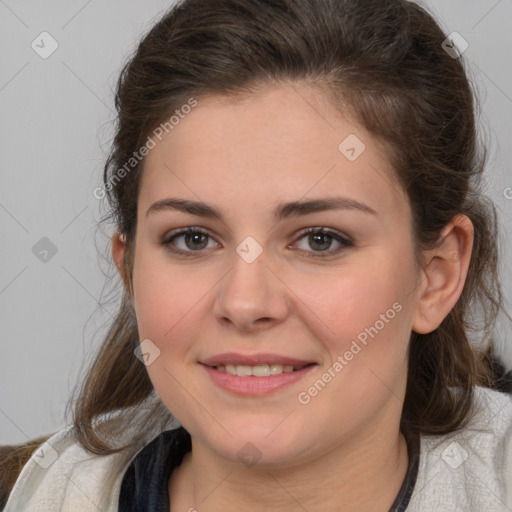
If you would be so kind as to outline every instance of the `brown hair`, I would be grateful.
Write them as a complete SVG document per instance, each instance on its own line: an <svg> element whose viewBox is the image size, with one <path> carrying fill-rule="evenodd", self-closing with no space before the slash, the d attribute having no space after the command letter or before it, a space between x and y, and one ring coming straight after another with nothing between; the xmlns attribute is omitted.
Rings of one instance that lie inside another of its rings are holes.
<svg viewBox="0 0 512 512"><path fill-rule="evenodd" d="M105 166L104 183L116 229L126 237L125 285L130 289L138 194L143 160L119 178L121 170L157 126L190 100L208 94L240 94L270 83L301 82L322 88L345 113L350 113L388 149L398 183L406 190L412 207L416 252L435 246L442 228L458 214L468 215L474 226L474 246L466 283L459 301L436 331L423 335L411 333L408 383L402 418L402 431L426 434L445 434L462 427L470 414L474 385L492 387L492 329L503 300L497 276L497 229L495 209L479 191L479 180L485 164L485 152L480 150L476 133L474 96L461 58L453 58L441 46L447 36L428 12L416 3L400 0L184 0L172 8L147 34L119 77L116 99L118 124L112 152ZM94 421L98 416L140 404L154 390L144 365L132 354L138 343L137 324L129 294L125 290L119 311L81 387L74 409L74 423L80 443L93 453L108 454L123 448L111 446L97 431ZM164 423L171 413L160 407L140 427L141 436L155 422ZM470 347L472 328L479 336L481 351ZM478 322L471 316L476 310L482 315Z"/></svg>

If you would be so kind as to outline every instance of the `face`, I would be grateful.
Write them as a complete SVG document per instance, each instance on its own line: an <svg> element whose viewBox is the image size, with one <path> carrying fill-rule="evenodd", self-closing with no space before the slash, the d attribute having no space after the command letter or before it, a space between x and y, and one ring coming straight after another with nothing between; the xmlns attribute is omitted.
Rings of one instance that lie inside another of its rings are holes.
<svg viewBox="0 0 512 512"><path fill-rule="evenodd" d="M361 126L336 111L320 91L299 85L269 87L241 98L213 96L199 99L197 106L156 144L146 157L139 197L133 276L133 298L141 340L149 340L156 355L147 369L158 395L201 447L233 462L247 455L263 463L294 464L359 442L397 433L406 383L408 341L417 305L417 270L414 262L409 202L395 180L383 149Z"/></svg>

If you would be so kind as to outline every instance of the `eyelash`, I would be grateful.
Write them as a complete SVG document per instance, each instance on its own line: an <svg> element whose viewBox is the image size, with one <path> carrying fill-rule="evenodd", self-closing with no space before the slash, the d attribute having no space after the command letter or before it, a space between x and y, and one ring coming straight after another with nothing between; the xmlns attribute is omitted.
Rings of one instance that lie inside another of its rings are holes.
<svg viewBox="0 0 512 512"><path fill-rule="evenodd" d="M318 227L305 229L296 240L298 241L312 234L323 234L328 236L340 243L341 247L335 250L319 251L304 251L307 257L316 258L325 258L336 255L349 247L353 247L353 242L347 238L331 230ZM199 234L204 235L210 238L214 238L209 233L199 228L193 227L189 227L172 233L160 243L165 246L167 250L174 254L178 254L187 257L192 257L191 253L199 253L204 250L191 251L184 251L180 249L176 249L172 247L172 241L175 239L188 234Z"/></svg>

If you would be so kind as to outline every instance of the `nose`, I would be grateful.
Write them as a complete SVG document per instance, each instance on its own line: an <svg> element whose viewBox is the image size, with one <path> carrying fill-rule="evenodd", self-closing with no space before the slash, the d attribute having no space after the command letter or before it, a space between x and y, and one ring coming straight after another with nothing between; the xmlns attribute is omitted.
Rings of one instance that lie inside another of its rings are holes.
<svg viewBox="0 0 512 512"><path fill-rule="evenodd" d="M289 313L289 301L287 295L287 288L272 269L266 265L265 251L254 261L250 264L235 253L233 267L220 282L214 305L214 314L218 321L228 327L246 332L259 331L281 323Z"/></svg>

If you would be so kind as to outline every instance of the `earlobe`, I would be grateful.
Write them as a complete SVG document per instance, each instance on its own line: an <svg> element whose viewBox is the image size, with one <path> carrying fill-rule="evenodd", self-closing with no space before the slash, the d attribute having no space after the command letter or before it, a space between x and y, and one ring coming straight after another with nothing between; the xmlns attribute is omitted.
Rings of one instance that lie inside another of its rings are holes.
<svg viewBox="0 0 512 512"><path fill-rule="evenodd" d="M424 253L425 266L423 271L425 282L423 286L412 328L415 333L425 334L436 330L455 305L461 295L467 275L472 251L474 233L473 226L469 218L464 215L457 215L442 231L440 237L440 244L434 249L429 250Z"/></svg>

